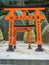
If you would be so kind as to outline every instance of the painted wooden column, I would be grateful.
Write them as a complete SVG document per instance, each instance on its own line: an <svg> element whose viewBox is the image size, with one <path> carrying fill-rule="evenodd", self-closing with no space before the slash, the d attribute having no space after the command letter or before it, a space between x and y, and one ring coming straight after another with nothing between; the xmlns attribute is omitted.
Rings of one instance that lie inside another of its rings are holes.
<svg viewBox="0 0 49 65"><path fill-rule="evenodd" d="M13 41L15 40L16 42L14 32L14 19L15 21L14 17L15 19L14 10L13 11L11 7L11 11L9 7L10 13L9 11L9 15L5 16L5 20L9 20L9 26L8 37L8 41L9 49L8 47L7 51L14 51L14 47L16 46L13 45L17 43ZM8 8L7 9L8 11Z"/></svg>
<svg viewBox="0 0 49 65"><path fill-rule="evenodd" d="M42 46L42 37L41 28L40 21L45 18L40 12L41 10L45 10L45 8L36 8L35 13L36 26L36 31L37 41L38 49L37 47L36 51L43 51Z"/></svg>

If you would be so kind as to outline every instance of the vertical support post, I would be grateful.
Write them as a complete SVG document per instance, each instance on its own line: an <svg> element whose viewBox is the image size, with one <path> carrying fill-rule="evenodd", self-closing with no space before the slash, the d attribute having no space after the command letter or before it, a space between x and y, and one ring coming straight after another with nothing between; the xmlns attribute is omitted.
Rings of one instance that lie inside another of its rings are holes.
<svg viewBox="0 0 49 65"><path fill-rule="evenodd" d="M14 27L14 45L13 43L15 50L16 48L16 32Z"/></svg>
<svg viewBox="0 0 49 65"><path fill-rule="evenodd" d="M9 49L8 47L7 51L11 51L12 49L12 33L11 35L12 31L12 28L11 30L12 26L12 22L10 20L9 24L9 28L8 35L8 41Z"/></svg>
<svg viewBox="0 0 49 65"><path fill-rule="evenodd" d="M10 21L9 24L9 30L8 34L9 33L8 39L9 43L8 41L9 47L7 50L8 51L14 51L14 46L13 48L14 40L14 12L11 8L9 15L10 16L5 17L6 21L8 19Z"/></svg>
<svg viewBox="0 0 49 65"><path fill-rule="evenodd" d="M11 10L10 15L11 15L10 19L12 23L11 27L12 31L11 33L12 39L12 43L11 41L13 47L14 45L14 36L15 38L14 33L14 12L15 11ZM11 49L14 50L14 48Z"/></svg>
<svg viewBox="0 0 49 65"><path fill-rule="evenodd" d="M37 39L38 49L37 47L36 51L43 51L42 46L42 36L41 31L40 20L40 10L37 9L35 12L36 16L35 15L36 25L36 31Z"/></svg>
<svg viewBox="0 0 49 65"><path fill-rule="evenodd" d="M30 28L28 28L28 49L31 49L31 45L30 36Z"/></svg>
<svg viewBox="0 0 49 65"><path fill-rule="evenodd" d="M23 10L23 20L26 16L26 10Z"/></svg>

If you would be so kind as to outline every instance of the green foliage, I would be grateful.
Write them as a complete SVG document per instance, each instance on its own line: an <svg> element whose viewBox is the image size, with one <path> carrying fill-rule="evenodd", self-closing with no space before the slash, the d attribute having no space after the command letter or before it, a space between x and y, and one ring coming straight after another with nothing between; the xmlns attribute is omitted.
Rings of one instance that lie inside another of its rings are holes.
<svg viewBox="0 0 49 65"><path fill-rule="evenodd" d="M47 18L49 24L49 7L47 7L45 13L45 14Z"/></svg>
<svg viewBox="0 0 49 65"><path fill-rule="evenodd" d="M49 45L49 23L44 29L42 33L42 39L44 43L48 43Z"/></svg>
<svg viewBox="0 0 49 65"><path fill-rule="evenodd" d="M7 14L8 12L2 9L1 11L0 9L0 16Z"/></svg>
<svg viewBox="0 0 49 65"><path fill-rule="evenodd" d="M30 0L29 4L39 4L49 2L49 0Z"/></svg>
<svg viewBox="0 0 49 65"><path fill-rule="evenodd" d="M0 42L3 41L4 37L3 39L3 35L1 29L0 30Z"/></svg>
<svg viewBox="0 0 49 65"><path fill-rule="evenodd" d="M0 17L1 26L2 26L4 39L7 40L8 38L8 23L10 23L6 20L4 18L5 15L4 15Z"/></svg>
<svg viewBox="0 0 49 65"><path fill-rule="evenodd" d="M43 31L44 28L48 25L48 21L45 19L46 20L42 20L41 23L41 30Z"/></svg>
<svg viewBox="0 0 49 65"><path fill-rule="evenodd" d="M35 34L32 30L30 33L30 39L31 43L34 42L35 42ZM23 39L26 44L28 41L28 32L25 32L24 35Z"/></svg>

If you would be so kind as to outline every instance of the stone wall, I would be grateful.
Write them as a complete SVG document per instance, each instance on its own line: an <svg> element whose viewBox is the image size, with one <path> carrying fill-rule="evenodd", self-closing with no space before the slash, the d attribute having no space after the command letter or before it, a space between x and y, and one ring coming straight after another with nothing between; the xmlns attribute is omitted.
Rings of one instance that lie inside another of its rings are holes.
<svg viewBox="0 0 49 65"><path fill-rule="evenodd" d="M47 60L0 60L0 65L49 65L49 61Z"/></svg>

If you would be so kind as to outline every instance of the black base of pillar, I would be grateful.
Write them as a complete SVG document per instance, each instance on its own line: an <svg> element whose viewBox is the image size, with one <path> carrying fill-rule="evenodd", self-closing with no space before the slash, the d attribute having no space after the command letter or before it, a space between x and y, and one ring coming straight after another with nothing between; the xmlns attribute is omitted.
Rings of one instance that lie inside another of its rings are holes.
<svg viewBox="0 0 49 65"><path fill-rule="evenodd" d="M42 47L42 45L38 45L38 47L35 51L43 52L44 50Z"/></svg>
<svg viewBox="0 0 49 65"><path fill-rule="evenodd" d="M32 49L30 45L28 48L28 49Z"/></svg>
<svg viewBox="0 0 49 65"><path fill-rule="evenodd" d="M16 49L16 46L14 46L14 49Z"/></svg>
<svg viewBox="0 0 49 65"><path fill-rule="evenodd" d="M9 49L8 47L7 51L14 51L14 49L12 45L9 45Z"/></svg>

